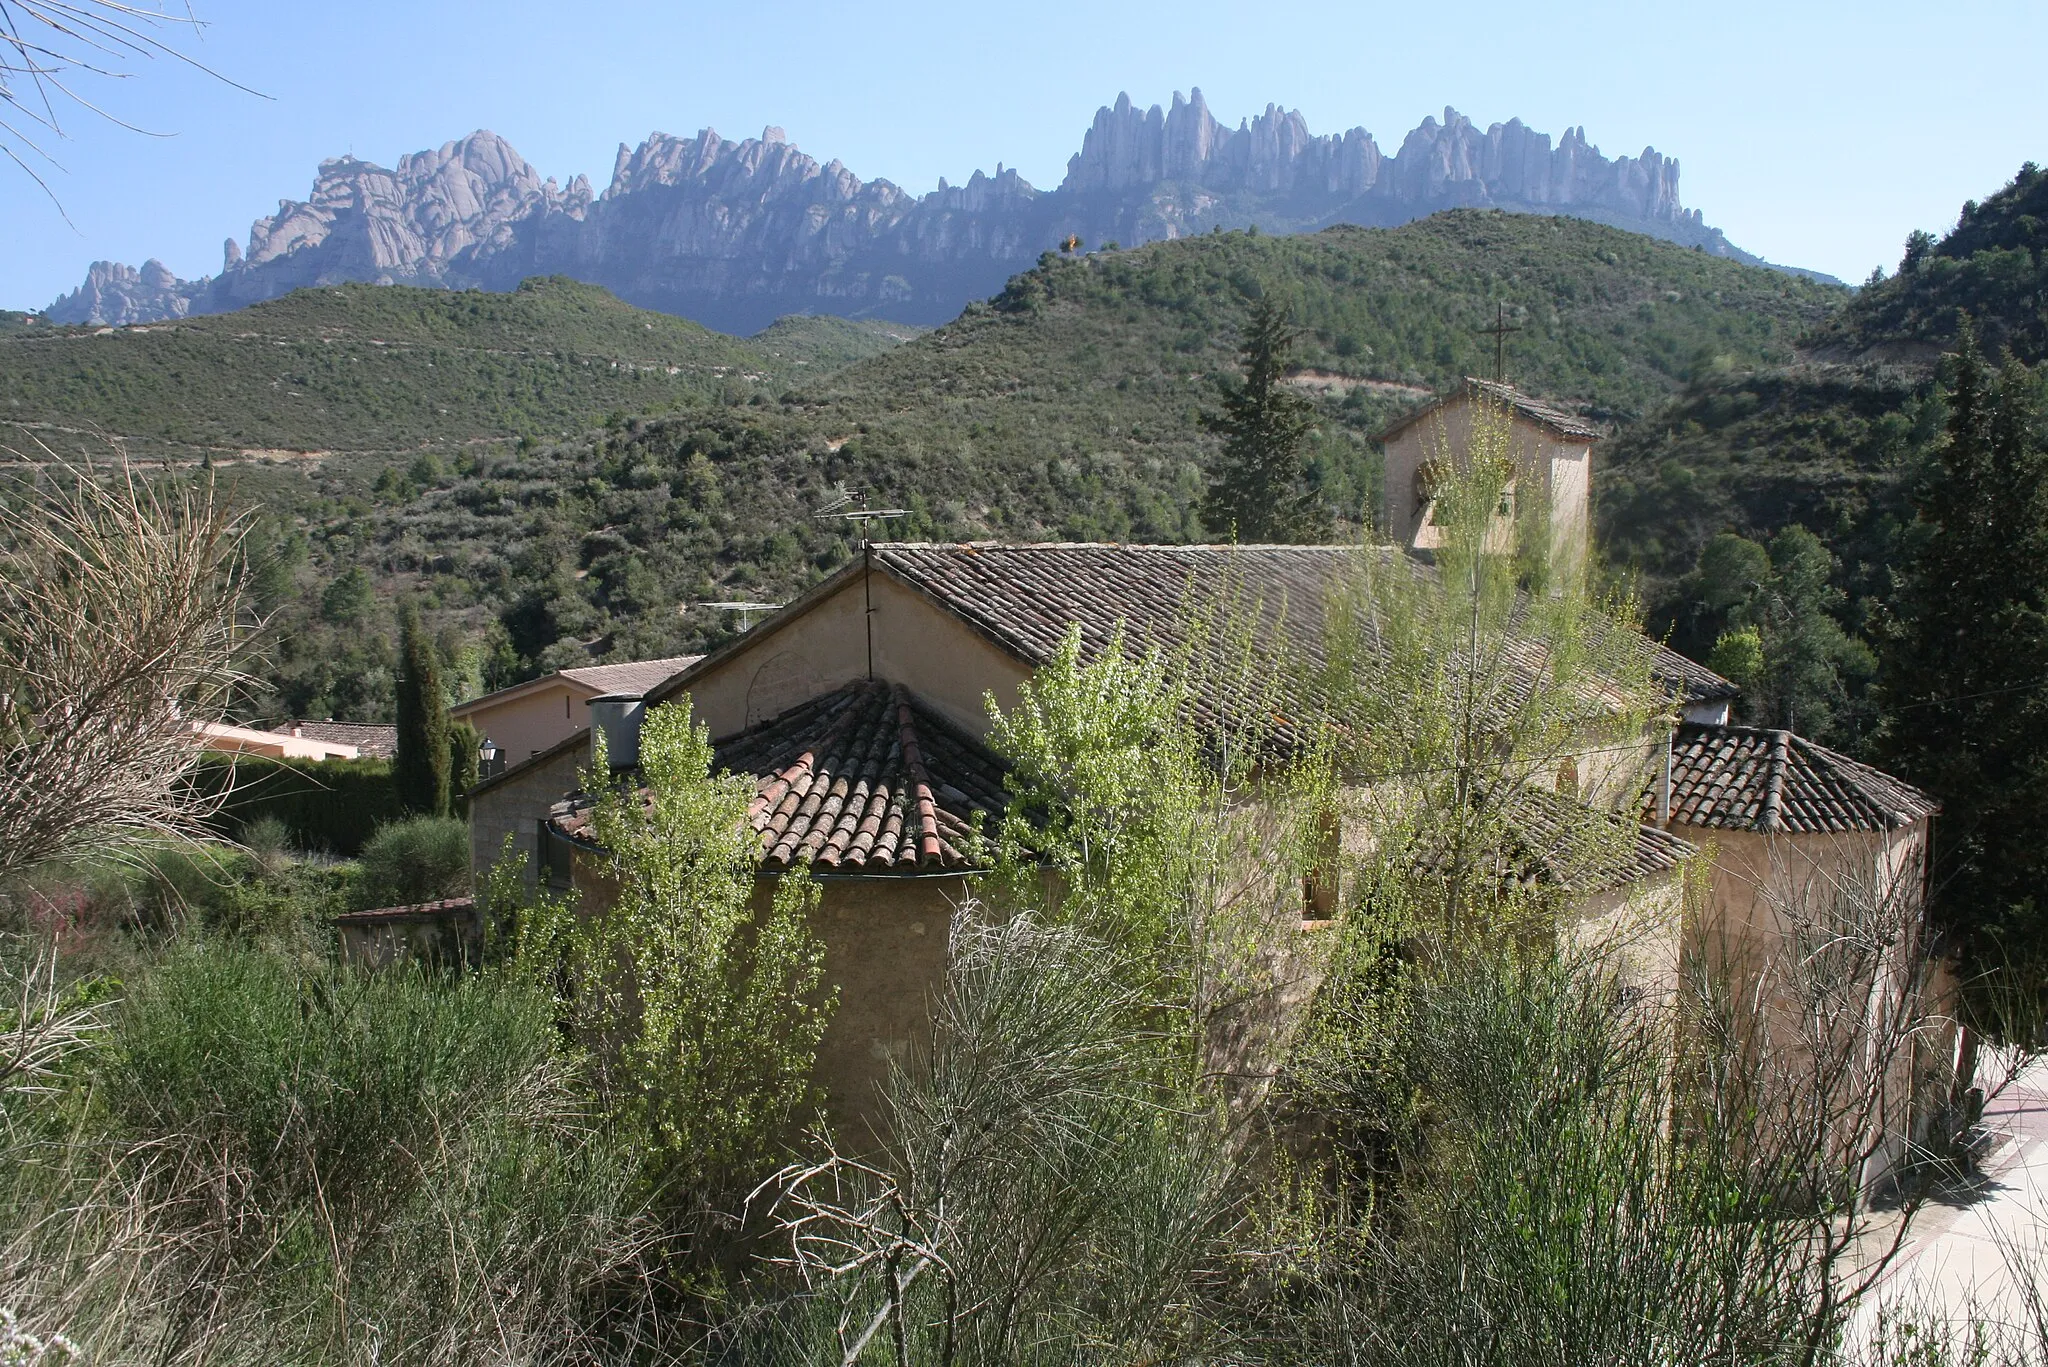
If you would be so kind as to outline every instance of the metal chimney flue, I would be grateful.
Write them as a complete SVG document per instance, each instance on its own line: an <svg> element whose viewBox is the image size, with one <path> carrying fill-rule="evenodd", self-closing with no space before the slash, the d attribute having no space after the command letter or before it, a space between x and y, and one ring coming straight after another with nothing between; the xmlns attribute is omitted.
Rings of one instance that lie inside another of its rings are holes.
<svg viewBox="0 0 2048 1367"><path fill-rule="evenodd" d="M592 742L592 763L596 762L598 743L601 736L610 768L614 770L638 766L641 728L645 713L645 700L639 695L607 694L589 700Z"/></svg>

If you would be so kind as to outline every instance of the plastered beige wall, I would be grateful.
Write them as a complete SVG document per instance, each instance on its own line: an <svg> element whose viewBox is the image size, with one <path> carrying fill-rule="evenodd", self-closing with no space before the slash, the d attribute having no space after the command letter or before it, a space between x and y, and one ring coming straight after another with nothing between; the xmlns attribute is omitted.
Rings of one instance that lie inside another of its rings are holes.
<svg viewBox="0 0 2048 1367"><path fill-rule="evenodd" d="M1600 957L1614 968L1620 978L1647 998L1668 1003L1675 998L1680 981L1681 948L1687 923L1685 871L1678 870L1584 898L1573 907L1569 939L1583 951Z"/></svg>
<svg viewBox="0 0 2048 1367"><path fill-rule="evenodd" d="M1461 395L1401 432L1385 445L1386 526L1393 544L1426 551L1436 547L1432 529L1421 525L1422 508L1417 497L1417 472L1426 461L1450 456L1454 461L1469 451L1478 407L1473 399ZM1534 492L1548 502L1554 544L1560 552L1583 547L1588 530L1591 460L1589 444L1560 438L1528 420L1512 418L1511 450L1519 470L1518 497L1525 500Z"/></svg>
<svg viewBox="0 0 2048 1367"><path fill-rule="evenodd" d="M507 764L518 764L589 725L587 702L592 692L556 678L548 686L514 698L465 710L456 709L454 719L467 722L498 746Z"/></svg>
<svg viewBox="0 0 2048 1367"><path fill-rule="evenodd" d="M1778 1057L1767 1065L1773 1076L1796 1079L1810 1108L1815 1087L1813 1053L1798 1042L1810 1037L1847 1041L1858 1032L1869 1037L1845 1053L1871 1068L1860 1083L1834 1078L1827 1085L1837 1097L1829 1105L1847 1110L1858 1086L1882 1086L1866 1124L1846 1127L1834 1138L1845 1153L1878 1144L1862 1180L1875 1183L1905 1154L1908 1138L1925 1130L1932 1091L1930 1070L1954 1045L1954 1022L1943 1017L1953 996L1939 974L1924 978L1919 971L1916 931L1871 978L1870 1004L1857 1013L1842 1013L1836 1032L1822 1036L1802 997L1799 957L1844 935L1824 922L1829 908L1844 903L1870 906L1886 898L1902 899L1899 913L1918 923L1928 827L1922 821L1891 832L1787 833L1699 830L1675 822L1669 829L1713 849L1709 893L1684 946L1688 969L1723 985L1753 1040L1768 1040ZM1926 1011L1923 1036L1883 1046L1904 1012Z"/></svg>
<svg viewBox="0 0 2048 1367"><path fill-rule="evenodd" d="M924 702L973 735L984 735L989 727L982 697L992 690L1004 706L1015 704L1017 685L1029 675L1026 666L882 571L858 575L800 615L763 634L692 681L688 688L695 714L716 739L728 736L869 673L868 592L872 591L873 671L876 678L904 685Z"/></svg>
<svg viewBox="0 0 2048 1367"><path fill-rule="evenodd" d="M854 1147L865 1147L877 1141L883 1122L879 1090L893 1066L929 1044L932 1002L944 983L953 910L967 895L964 878L823 880L814 926L825 947L825 977L838 991L837 1007L820 1043L817 1074L835 1130ZM764 884L759 899L764 910L773 890Z"/></svg>

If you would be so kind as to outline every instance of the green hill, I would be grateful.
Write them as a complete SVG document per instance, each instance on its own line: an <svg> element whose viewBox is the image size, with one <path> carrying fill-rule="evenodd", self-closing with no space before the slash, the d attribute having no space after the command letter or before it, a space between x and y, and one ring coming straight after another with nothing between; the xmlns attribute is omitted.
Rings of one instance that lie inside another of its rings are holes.
<svg viewBox="0 0 2048 1367"><path fill-rule="evenodd" d="M912 325L875 319L850 319L829 315L791 315L780 319L748 339L749 345L762 355L788 368L792 378L812 378L860 360L883 353L922 334L926 329Z"/></svg>
<svg viewBox="0 0 2048 1367"><path fill-rule="evenodd" d="M1185 540L1206 535L1192 511L1212 441L1199 419L1234 366L1237 329L1252 295L1283 294L1303 327L1300 382L1323 412L1314 469L1329 503L1356 525L1374 505L1378 458L1370 434L1428 391L1492 366L1492 341L1480 333L1506 304L1511 322L1510 373L1531 388L1616 421L1661 404L1707 366L1773 364L1842 301L1846 292L1583 221L1465 211L1389 230L1336 229L1302 238L1226 233L1073 259L1049 258L950 325L828 374L796 371L819 336L817 320L786 321L748 343L790 369L746 392L731 386L670 414L620 419L573 441L473 451L457 464L388 468L375 487L337 461L322 470L261 469L248 476L268 505L293 513L277 530L289 572L271 576L283 610L273 671L282 712L372 716L388 688L357 621L388 622L390 595L417 593L484 684L594 657L669 654L715 642L731 625L695 602L740 597L780 601L844 560L855 544L849 526L812 515L842 488L867 490L871 504L911 510L877 531L890 536Z"/></svg>
<svg viewBox="0 0 2048 1367"><path fill-rule="evenodd" d="M566 439L614 412L651 413L745 397L759 388L877 354L908 332L822 319L792 319L757 346L670 315L630 308L599 287L544 277L506 294L359 285L304 290L239 312L122 329L24 327L0 331L0 443L18 447L31 438L63 454L94 454L116 441L136 459L231 461L246 454L414 455L422 450L452 452L484 439Z"/></svg>
<svg viewBox="0 0 2048 1367"><path fill-rule="evenodd" d="M1840 560L1839 582L1850 598L1842 617L1853 631L1865 626L1886 588L1899 530L1910 518L1910 484L1941 428L1935 365L1967 312L1987 349L2035 365L2048 353L2048 176L2029 163L2008 186L1981 204L1967 204L1956 228L1940 240L1916 232L1897 275L1873 282L1801 338L1797 355L1783 366L1719 365L1696 374L1670 404L1620 431L1603 449L1604 469L1597 485L1601 538L1611 559L1640 573L1654 620L1672 628L1680 648L1704 651L1720 626L1714 611L1696 599L1688 575L1709 538L1728 530L1762 542L1791 525L1819 533Z"/></svg>

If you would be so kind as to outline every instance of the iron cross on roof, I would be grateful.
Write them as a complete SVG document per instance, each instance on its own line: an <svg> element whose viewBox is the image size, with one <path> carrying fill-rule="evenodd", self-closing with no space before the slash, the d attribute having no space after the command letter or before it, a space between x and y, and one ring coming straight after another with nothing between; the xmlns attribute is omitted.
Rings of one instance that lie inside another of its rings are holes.
<svg viewBox="0 0 2048 1367"><path fill-rule="evenodd" d="M1508 335L1526 329L1521 325L1511 325L1506 322L1504 302L1497 304L1497 319L1494 326L1476 329L1480 335L1494 337L1496 345L1496 354L1493 379L1496 383L1504 383L1505 342Z"/></svg>

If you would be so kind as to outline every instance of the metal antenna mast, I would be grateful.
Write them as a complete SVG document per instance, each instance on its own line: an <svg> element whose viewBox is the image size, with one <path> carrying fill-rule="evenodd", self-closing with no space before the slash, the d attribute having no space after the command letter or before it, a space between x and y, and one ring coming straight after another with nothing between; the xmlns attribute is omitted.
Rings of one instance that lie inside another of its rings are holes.
<svg viewBox="0 0 2048 1367"><path fill-rule="evenodd" d="M752 614L777 611L785 604L744 601L703 601L695 603L695 607L738 613L740 620L740 629L743 633L751 627Z"/></svg>
<svg viewBox="0 0 2048 1367"><path fill-rule="evenodd" d="M875 610L872 598L872 563L869 524L877 520L907 515L909 510L900 508L872 509L866 507L866 492L862 490L847 490L813 516L823 520L839 520L854 523L859 529L863 565L864 623L866 631L867 675L871 681L874 677L874 649L872 619Z"/></svg>

